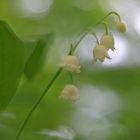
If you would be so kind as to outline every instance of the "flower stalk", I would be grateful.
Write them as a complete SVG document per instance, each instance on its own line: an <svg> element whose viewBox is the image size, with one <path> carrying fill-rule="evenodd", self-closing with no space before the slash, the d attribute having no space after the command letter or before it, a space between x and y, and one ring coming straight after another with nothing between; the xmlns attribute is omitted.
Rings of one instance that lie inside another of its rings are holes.
<svg viewBox="0 0 140 140"><path fill-rule="evenodd" d="M47 93L49 89L50 89L53 84L57 79L62 72L63 70L63 68L59 68L54 76L46 87L44 91L41 95L40 97L35 103L27 115L24 121L23 122L23 123L18 131L17 136L16 134L16 139L14 140L19 140L19 138L22 132L25 127L31 116L38 106ZM75 45L73 48L71 44L70 52L69 50L68 55L72 55L76 50L78 46L82 40L87 34L86 32L79 40Z"/></svg>
<svg viewBox="0 0 140 140"><path fill-rule="evenodd" d="M40 97L33 106L27 115L24 121L23 120L23 125L22 123L21 127L18 132L16 136L16 140L18 140L25 126L29 120L31 116L42 100L48 91L59 76L61 74L62 70L62 68L59 68L58 70L50 82L46 87L46 88Z"/></svg>
<svg viewBox="0 0 140 140"><path fill-rule="evenodd" d="M17 133L16 138L15 140L19 140L19 138L22 132L26 125L33 113L36 109L44 97L48 92L51 87L60 75L62 73L63 69L63 68L60 67L55 74L48 84L45 89L41 95L37 100L30 110L25 118L25 119L22 124ZM100 61L104 61L105 57L108 57L108 55L105 47L99 44L101 43L99 42L97 37L96 34L92 33L92 34L95 38L97 42L97 46L95 48L93 52L94 56L95 56L94 61L95 62L96 62L98 58ZM82 35L78 41L73 47L72 43L69 51L67 55L71 55L72 56L76 50L80 43L87 34L91 32L91 29L88 30ZM68 94L69 92L69 90L73 89L71 93L70 91L70 94L67 95L73 95L68 97L73 100L75 100L77 97L75 93L77 93L77 89L73 86L68 86L66 90L64 91L68 91ZM104 20L108 17L113 14L117 16L119 20L119 22L121 22L121 18L118 13L117 13L113 11L113 12L108 13L108 14L104 17L96 24L92 26L92 28L102 23L103 23ZM104 23L106 31L106 34L108 34L108 30L107 25L108 24ZM118 28L122 31L120 32L124 32L124 27L123 29L121 25L121 28ZM71 81L73 84L73 81L71 73L70 74ZM74 94L72 94L73 92ZM64 97L63 95L62 97Z"/></svg>

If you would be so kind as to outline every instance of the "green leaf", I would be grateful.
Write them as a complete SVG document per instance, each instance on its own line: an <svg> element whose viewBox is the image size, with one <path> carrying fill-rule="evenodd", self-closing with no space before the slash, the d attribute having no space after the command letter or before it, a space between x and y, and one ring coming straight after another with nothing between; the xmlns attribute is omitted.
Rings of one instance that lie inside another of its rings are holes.
<svg viewBox="0 0 140 140"><path fill-rule="evenodd" d="M16 36L9 26L3 21L0 21L0 110L4 109L7 105L13 96L16 91L17 87L19 83L20 78L23 71L24 63L24 43L19 39Z"/></svg>
<svg viewBox="0 0 140 140"><path fill-rule="evenodd" d="M50 33L42 37L44 39L40 39L37 43L35 48L33 52L29 58L26 64L25 63L25 67L24 72L28 79L31 79L38 74L41 70L45 61L46 54L48 51L48 49L52 43L54 38L54 34L52 33Z"/></svg>

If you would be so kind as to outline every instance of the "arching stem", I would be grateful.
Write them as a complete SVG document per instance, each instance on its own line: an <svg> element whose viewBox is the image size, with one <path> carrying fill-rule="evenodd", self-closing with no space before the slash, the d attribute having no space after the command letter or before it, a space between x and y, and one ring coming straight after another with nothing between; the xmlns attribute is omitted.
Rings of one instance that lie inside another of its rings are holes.
<svg viewBox="0 0 140 140"><path fill-rule="evenodd" d="M108 30L107 23L106 22L102 22L102 23L105 27L105 33L108 34L109 33Z"/></svg>
<svg viewBox="0 0 140 140"><path fill-rule="evenodd" d="M23 130L29 119L39 104L42 100L43 98L46 94L52 85L56 80L61 73L62 72L62 68L59 68L58 70L50 82L46 87L46 88L40 97L33 106L27 115L24 121L23 122L23 123L20 128L16 136L16 140L18 140Z"/></svg>
<svg viewBox="0 0 140 140"><path fill-rule="evenodd" d="M25 119L22 124L20 128L19 129L18 134L17 132L16 139L14 140L18 140L22 132L25 127L31 116L38 106L42 100L49 90L53 84L62 72L63 69L61 68L59 68L56 73L53 77L49 83L46 87L45 89L41 95L32 107L31 109L25 118ZM86 35L88 33L85 33L74 46L72 49L72 44L70 50L68 53L68 55L69 55L73 54L76 50L76 49L82 40Z"/></svg>
<svg viewBox="0 0 140 140"><path fill-rule="evenodd" d="M25 127L31 116L38 106L44 97L48 92L51 87L56 80L58 78L62 71L62 68L59 68L56 73L50 81L48 85L47 85L45 89L39 98L32 107L28 114L27 115L20 128L16 136L16 139L14 140L18 140L22 132ZM74 46L73 48L71 44L71 48L69 52L68 51L68 55L72 55L76 50L78 46L83 39L91 30L91 29L88 30L81 36L79 40ZM95 23L94 27L97 25L101 24L102 21L112 14L115 14L119 19L120 22L121 20L121 19L118 13L114 12L111 12L108 14L103 18L96 24ZM95 37L98 44L99 44L99 42L97 36L93 33L92 33L94 37Z"/></svg>
<svg viewBox="0 0 140 140"><path fill-rule="evenodd" d="M109 13L100 20L96 25L98 25L102 23L105 19L109 17L109 16L114 14L115 15L118 17L119 21L121 21L121 17L120 16L117 12L113 11L112 11Z"/></svg>

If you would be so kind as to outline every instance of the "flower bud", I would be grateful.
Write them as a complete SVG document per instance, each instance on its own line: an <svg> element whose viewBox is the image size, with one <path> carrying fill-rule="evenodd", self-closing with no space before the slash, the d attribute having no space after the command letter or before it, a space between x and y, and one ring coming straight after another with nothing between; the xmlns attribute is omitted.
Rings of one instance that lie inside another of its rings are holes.
<svg viewBox="0 0 140 140"><path fill-rule="evenodd" d="M120 32L125 32L126 31L126 27L125 23L121 22L118 22L117 25L117 30Z"/></svg>
<svg viewBox="0 0 140 140"><path fill-rule="evenodd" d="M67 84L61 92L61 95L60 93L59 99L67 100L72 102L76 101L79 97L78 91L79 92L77 87L73 85L69 84L68 86Z"/></svg>
<svg viewBox="0 0 140 140"><path fill-rule="evenodd" d="M101 45L97 45L93 50L93 55L94 57L93 62L96 62L98 60L102 62L104 61L105 57L108 57L106 58L111 59L108 54L107 52L107 48L106 50L105 46Z"/></svg>
<svg viewBox="0 0 140 140"><path fill-rule="evenodd" d="M72 55L69 55L65 56L63 61L60 65L60 67L64 68L66 70L72 72L80 73L80 65L77 57Z"/></svg>
<svg viewBox="0 0 140 140"><path fill-rule="evenodd" d="M101 39L100 41L100 45L103 45L108 51L109 49L114 50L115 49L114 46L114 40L113 36L112 36L108 34L104 34Z"/></svg>

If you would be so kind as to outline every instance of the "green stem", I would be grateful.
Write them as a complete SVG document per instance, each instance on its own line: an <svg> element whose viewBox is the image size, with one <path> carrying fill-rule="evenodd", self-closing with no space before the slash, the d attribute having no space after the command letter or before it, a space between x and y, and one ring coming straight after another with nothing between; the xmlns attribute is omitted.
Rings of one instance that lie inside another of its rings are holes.
<svg viewBox="0 0 140 140"><path fill-rule="evenodd" d="M121 21L121 17L120 16L117 12L113 11L109 13L105 16L98 22L94 25L94 27L100 24L104 23L106 29L106 33L108 33L108 29L106 23L103 22L106 18L113 14L117 16L119 20L120 21ZM72 51L69 52L69 55L73 54L79 44L80 44L81 40L83 40L84 37L92 30L93 26L92 25L92 29L91 26L83 35L82 37L81 35L81 37L77 43L76 42L75 47L73 47ZM99 43L99 41L96 42ZM97 39L96 38L96 40L97 40Z"/></svg>
<svg viewBox="0 0 140 140"><path fill-rule="evenodd" d="M68 54L69 55L73 54L73 45L71 43L70 48L70 50Z"/></svg>
<svg viewBox="0 0 140 140"><path fill-rule="evenodd" d="M86 33L84 29L84 33L85 32L81 37L78 42L77 42L73 48L68 54L68 55L72 55L75 51L77 48L77 47L86 35L91 31L93 27L94 27L102 23L104 23L105 24L103 21L108 17L113 14L117 16L119 20L120 21L121 21L121 17L120 16L117 12L113 11L109 13L105 16L98 22L93 26L92 27L91 29L91 26L90 28L86 30ZM106 27L105 26L106 29L107 34L108 32L107 24ZM96 42L99 43L99 41ZM71 44L71 46L72 46L72 45Z"/></svg>
<svg viewBox="0 0 140 140"><path fill-rule="evenodd" d="M33 113L39 104L42 100L43 98L46 94L52 85L58 77L62 71L62 68L58 69L58 70L50 82L47 86L46 88L40 97L33 106L29 113L28 114L23 122L23 125L22 123L21 127L18 132L16 136L16 140L18 140L25 126Z"/></svg>
<svg viewBox="0 0 140 140"><path fill-rule="evenodd" d="M111 14L109 15L113 14L117 16L120 22L121 22L121 18L119 14L117 12L113 11L109 13Z"/></svg>
<svg viewBox="0 0 140 140"><path fill-rule="evenodd" d="M111 12L110 12L106 15L100 20L95 24L90 27L89 30L91 30L91 28L95 27L101 24L102 24L103 21L111 15L113 15L113 14L117 16L120 22L121 22L121 18L119 14L117 12L113 11Z"/></svg>
<svg viewBox="0 0 140 140"><path fill-rule="evenodd" d="M16 136L16 139L14 140L18 140L22 132L25 127L31 116L42 100L47 93L48 91L56 80L61 73L62 72L62 68L59 68L58 70L52 79L49 83L44 91L41 95L40 97L35 103L27 115ZM68 54L68 55L72 55L75 51L82 40L90 31L91 30L86 30L88 31L84 33L79 40L74 46L72 50L72 45L70 50ZM101 20L95 25L94 26L94 27L99 24L106 18L110 15L113 14L117 15L120 21L121 21L121 19L119 15L115 12L111 12L108 14ZM96 37L97 43L98 41Z"/></svg>
<svg viewBox="0 0 140 140"><path fill-rule="evenodd" d="M61 73L62 72L62 68L58 69L58 70L50 82L46 87L46 88L40 97L35 103L27 115L24 121L23 122L23 123L20 128L16 136L16 139L14 140L18 140L22 132L25 127L25 126L29 120L31 116L35 110L42 100L47 93L48 91L51 87L55 81ZM88 34L86 32L79 40L75 45L72 50L72 44L70 50L68 54L68 55L72 55L76 50L76 49L80 43L83 38Z"/></svg>
<svg viewBox="0 0 140 140"><path fill-rule="evenodd" d="M71 72L69 72L70 80L71 84L75 83L74 82L73 77Z"/></svg>
<svg viewBox="0 0 140 140"><path fill-rule="evenodd" d="M86 32L81 36L79 40L74 46L72 50L72 51L69 52L68 55L72 55L76 50L78 46L83 39L89 32L88 30L87 32Z"/></svg>
<svg viewBox="0 0 140 140"><path fill-rule="evenodd" d="M94 33L91 34L95 37L97 44L99 44L99 41L96 34Z"/></svg>
<svg viewBox="0 0 140 140"><path fill-rule="evenodd" d="M97 25L101 23L108 17L113 14L117 16L119 20L120 21L121 21L121 17L120 16L117 12L113 11L109 13L100 20L96 25Z"/></svg>
<svg viewBox="0 0 140 140"><path fill-rule="evenodd" d="M108 30L107 23L103 22L101 23L105 26L105 30L106 34L108 34Z"/></svg>

